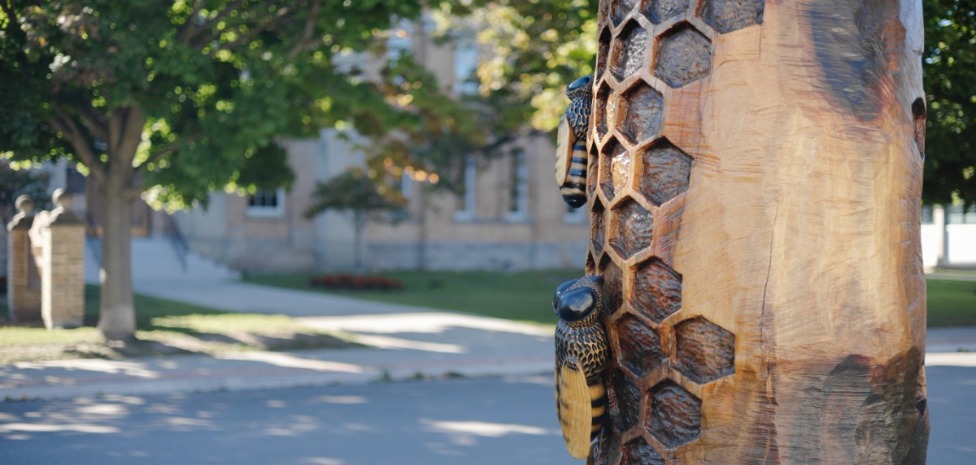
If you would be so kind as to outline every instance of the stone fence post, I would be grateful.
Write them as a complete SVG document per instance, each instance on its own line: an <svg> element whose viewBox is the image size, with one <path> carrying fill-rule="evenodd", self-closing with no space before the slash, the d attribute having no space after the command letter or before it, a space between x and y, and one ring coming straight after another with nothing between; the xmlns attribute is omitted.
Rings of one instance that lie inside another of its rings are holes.
<svg viewBox="0 0 976 465"><path fill-rule="evenodd" d="M22 195L16 199L16 207L18 212L7 226L8 234L7 277L7 293L9 316L14 322L32 322L41 320L41 281L32 252L32 243L29 231L33 226L35 218L33 213L34 203L28 196Z"/></svg>
<svg viewBox="0 0 976 465"><path fill-rule="evenodd" d="M57 188L52 197L56 207L53 211L38 214L30 231L31 239L34 245L33 251L41 276L41 316L47 329L77 327L82 325L84 314L84 238L85 226L78 216L70 210L72 196Z"/></svg>

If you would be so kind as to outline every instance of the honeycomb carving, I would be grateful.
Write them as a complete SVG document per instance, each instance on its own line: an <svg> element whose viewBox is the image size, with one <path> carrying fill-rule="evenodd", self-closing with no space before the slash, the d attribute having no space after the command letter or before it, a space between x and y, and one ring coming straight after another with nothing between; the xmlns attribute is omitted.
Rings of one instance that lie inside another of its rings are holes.
<svg viewBox="0 0 976 465"><path fill-rule="evenodd" d="M592 275L596 273L596 262L593 257L593 255L588 253L585 264L585 271L586 275Z"/></svg>
<svg viewBox="0 0 976 465"><path fill-rule="evenodd" d="M598 160L600 159L598 151L594 145L590 152L588 159L587 176L586 182L587 184L587 194L588 198L592 203L595 192L599 174L598 166Z"/></svg>
<svg viewBox="0 0 976 465"><path fill-rule="evenodd" d="M669 316L681 309L681 275L659 260L653 259L638 266L634 280L634 288L632 293L631 306L656 323L660 323Z"/></svg>
<svg viewBox="0 0 976 465"><path fill-rule="evenodd" d="M671 380L666 380L653 387L650 391L649 422L647 426L649 432L663 444L669 448L673 448L692 441L698 438L701 432L701 400Z"/></svg>
<svg viewBox="0 0 976 465"><path fill-rule="evenodd" d="M625 148L615 139L611 138L605 147L601 158L600 177L600 186L608 200L612 200L615 196L615 194L625 187L631 179L631 157Z"/></svg>
<svg viewBox="0 0 976 465"><path fill-rule="evenodd" d="M612 3L610 15L610 19L614 26L620 25L637 3L638 0L621 0L616 2L610 2Z"/></svg>
<svg viewBox="0 0 976 465"><path fill-rule="evenodd" d="M604 208L599 202L599 200L595 200L593 204L593 210L591 214L590 229L591 246L594 254L598 256L602 255L605 241L604 214Z"/></svg>
<svg viewBox="0 0 976 465"><path fill-rule="evenodd" d="M689 156L666 140L663 139L641 153L643 172L639 182L639 189L643 195L657 205L661 205L688 190L692 160Z"/></svg>
<svg viewBox="0 0 976 465"><path fill-rule="evenodd" d="M610 245L622 258L627 259L640 251L649 247L651 242L653 221L652 214L632 199L627 199L620 205L611 211L613 218L611 225L612 236L609 241Z"/></svg>
<svg viewBox="0 0 976 465"><path fill-rule="evenodd" d="M611 416L611 424L618 433L625 431L636 426L639 422L639 409L634 407L640 404L640 392L637 388L634 382L631 381L624 372L618 370L613 374L611 384L610 395L610 407L609 412Z"/></svg>
<svg viewBox="0 0 976 465"><path fill-rule="evenodd" d="M762 22L764 7L764 0L704 0L700 11L700 15L703 21L720 33L727 33Z"/></svg>
<svg viewBox="0 0 976 465"><path fill-rule="evenodd" d="M619 116L616 126L618 130L634 144L638 144L660 134L663 121L663 95L642 80L623 93L620 103Z"/></svg>
<svg viewBox="0 0 976 465"><path fill-rule="evenodd" d="M621 463L625 464L642 465L664 465L665 462L662 456L648 444L642 437L638 436L637 438L625 444L622 450L622 459Z"/></svg>
<svg viewBox="0 0 976 465"><path fill-rule="evenodd" d="M605 72L610 50L611 38L610 32L608 28L604 28L599 39L599 47L597 57L597 62L596 79L602 79Z"/></svg>
<svg viewBox="0 0 976 465"><path fill-rule="evenodd" d="M608 125L607 121L609 111L614 108L609 105L609 101L611 93L609 86L604 82L599 88L593 100L593 105L592 116L594 119L594 125L597 130L597 134L601 139L606 136L608 129Z"/></svg>
<svg viewBox="0 0 976 465"><path fill-rule="evenodd" d="M629 314L627 314L617 321L617 334L619 343L618 362L635 376L639 378L656 368L660 367L665 356L661 346L661 340L659 334L638 318Z"/></svg>
<svg viewBox="0 0 976 465"><path fill-rule="evenodd" d="M608 316L618 311L622 304L622 282L623 276L620 269L606 254L600 262L600 271L601 275L604 279L603 289L604 299L604 311Z"/></svg>
<svg viewBox="0 0 976 465"><path fill-rule="evenodd" d="M706 383L734 373L734 359L735 337L731 332L717 325L702 317L697 317L678 324L674 327L676 344L674 367L687 377L699 383Z"/></svg>
<svg viewBox="0 0 976 465"><path fill-rule="evenodd" d="M644 52L647 41L647 32L635 21L630 21L614 42L612 48L610 60L611 73L617 80L621 81L638 72L644 66Z"/></svg>
<svg viewBox="0 0 976 465"><path fill-rule="evenodd" d="M678 88L709 75L712 58L712 44L703 34L686 23L685 23L662 36L659 40L659 44L654 71L655 75L672 87Z"/></svg>
<svg viewBox="0 0 976 465"><path fill-rule="evenodd" d="M640 10L653 24L658 24L685 13L688 8L688 0L642 0Z"/></svg>

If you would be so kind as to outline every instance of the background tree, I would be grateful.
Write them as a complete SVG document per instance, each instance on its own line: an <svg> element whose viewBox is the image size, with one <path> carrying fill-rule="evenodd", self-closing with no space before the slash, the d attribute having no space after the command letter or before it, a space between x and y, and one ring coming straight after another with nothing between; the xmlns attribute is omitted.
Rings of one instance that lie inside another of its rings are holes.
<svg viewBox="0 0 976 465"><path fill-rule="evenodd" d="M81 166L95 186L96 200L105 216L99 327L108 339L123 340L133 337L135 321L132 295L129 202L148 189L150 201L173 208L206 201L208 192L226 185L251 188L287 185L294 177L285 164L285 154L274 142L275 137L303 135L344 121L369 131L382 132L409 117L391 107L355 69L343 70L334 64L333 56L367 48L374 31L389 29L392 17L416 17L421 12L421 0L363 0L348 2L313 0L194 0L160 1L62 0L41 3L22 0L0 0L0 108L0 150L20 159L68 158ZM135 185L138 174L145 184Z"/></svg>
<svg viewBox="0 0 976 465"><path fill-rule="evenodd" d="M479 26L478 41L491 51L491 57L479 64L477 77L481 86L481 93L494 107L502 110L498 133L508 132L527 122L536 130L552 131L568 101L563 93L566 84L581 75L592 73L597 49L597 22L598 0L555 1L473 0L446 6L440 11L439 31L448 38L452 33L451 15L468 17ZM923 58L924 85L927 93L926 148L923 199L926 203L950 204L957 199L972 205L976 201L976 61L976 0L923 0L925 39Z"/></svg>
<svg viewBox="0 0 976 465"><path fill-rule="evenodd" d="M976 203L976 114L976 13L976 0L924 0L925 44L923 63L924 83L927 93L926 159L923 198L928 203L952 204L956 198L970 205Z"/></svg>
<svg viewBox="0 0 976 465"><path fill-rule="evenodd" d="M364 269L362 257L362 243L368 221L381 219L381 215L400 212L407 202L400 192L375 179L370 178L367 172L359 168L350 168L326 182L318 182L312 195L313 203L304 213L305 218L311 219L324 212L334 210L345 214L354 227L354 265L357 273L362 273Z"/></svg>

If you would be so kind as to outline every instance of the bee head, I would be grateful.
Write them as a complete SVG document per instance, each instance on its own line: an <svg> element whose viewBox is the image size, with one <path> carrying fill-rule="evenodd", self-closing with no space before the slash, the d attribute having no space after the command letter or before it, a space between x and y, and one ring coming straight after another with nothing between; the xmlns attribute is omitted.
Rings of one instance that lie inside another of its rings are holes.
<svg viewBox="0 0 976 465"><path fill-rule="evenodd" d="M558 287L553 299L553 307L555 312L560 319L569 323L577 322L585 319L602 306L602 290L603 278L598 276L584 276L583 278L567 281Z"/></svg>
<svg viewBox="0 0 976 465"><path fill-rule="evenodd" d="M592 94L592 75L586 75L575 80L568 85L566 93L569 98L572 99L585 96Z"/></svg>

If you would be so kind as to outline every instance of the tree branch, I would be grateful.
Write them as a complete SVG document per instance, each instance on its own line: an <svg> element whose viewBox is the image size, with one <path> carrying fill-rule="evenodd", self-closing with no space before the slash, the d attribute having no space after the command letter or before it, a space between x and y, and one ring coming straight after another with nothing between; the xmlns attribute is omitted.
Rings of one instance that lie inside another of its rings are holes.
<svg viewBox="0 0 976 465"><path fill-rule="evenodd" d="M146 115L139 106L129 106L116 109L112 114L109 125L109 137L112 141L109 145L109 153L124 175L131 173L133 169L132 162L135 158L137 150L142 139L142 132L146 125Z"/></svg>
<svg viewBox="0 0 976 465"><path fill-rule="evenodd" d="M307 45L311 38L314 31L314 26L319 14L321 4L321 0L315 0L312 6L304 27L302 36L296 43L290 51L288 55L289 61L293 60Z"/></svg>
<svg viewBox="0 0 976 465"><path fill-rule="evenodd" d="M103 182L105 175L105 165L98 158L95 154L86 137L81 132L75 123L64 112L59 109L55 108L56 117L51 117L48 121L68 142L74 149L76 154L81 160L81 162L87 166L97 182Z"/></svg>
<svg viewBox="0 0 976 465"><path fill-rule="evenodd" d="M204 5L204 0L197 0L190 15L180 29L177 37L181 42L188 43L188 40L198 33L201 28L200 25L196 24L199 15Z"/></svg>
<svg viewBox="0 0 976 465"><path fill-rule="evenodd" d="M282 7L276 11L275 16L261 24L252 28L245 34L233 41L223 45L224 46L214 48L207 53L208 56L213 56L221 50L231 50L243 43L247 43L258 34L266 30L273 25L278 23L286 17L290 11L289 7Z"/></svg>
<svg viewBox="0 0 976 465"><path fill-rule="evenodd" d="M141 163L135 166L134 169L138 171L150 164L158 161L162 158L175 152L188 143L195 140L201 136L198 134L188 136L184 136L166 145L159 150L153 153L145 160Z"/></svg>

